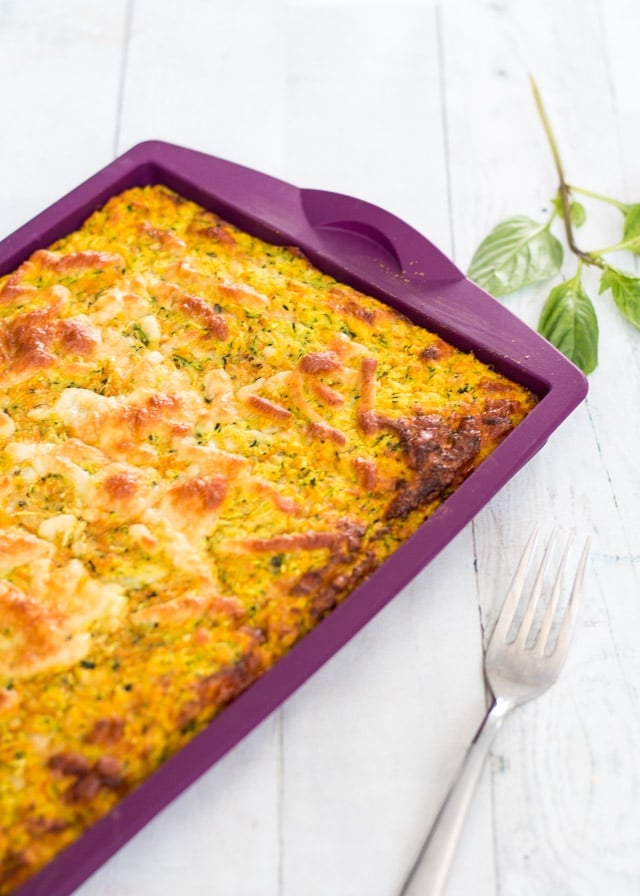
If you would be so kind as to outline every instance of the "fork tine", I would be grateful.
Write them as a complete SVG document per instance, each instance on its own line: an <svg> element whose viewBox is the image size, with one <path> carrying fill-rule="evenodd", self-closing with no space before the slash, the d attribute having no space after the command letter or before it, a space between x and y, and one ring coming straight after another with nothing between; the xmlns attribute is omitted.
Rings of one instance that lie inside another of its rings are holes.
<svg viewBox="0 0 640 896"><path fill-rule="evenodd" d="M559 602L563 583L564 572L573 536L571 535L568 539L558 567L555 580L553 584L551 596L547 605L537 638L536 643L539 652L543 655L548 645L549 638L557 612Z"/></svg>
<svg viewBox="0 0 640 896"><path fill-rule="evenodd" d="M530 560L538 533L537 527L532 533L522 555L500 610L491 638L494 642L505 641L512 624L519 605Z"/></svg>
<svg viewBox="0 0 640 896"><path fill-rule="evenodd" d="M552 546L555 539L555 529L551 535L546 545L525 612L516 635L515 642L522 647L526 645L532 633L532 628L537 610L542 594L544 578Z"/></svg>
<svg viewBox="0 0 640 896"><path fill-rule="evenodd" d="M560 661L562 661L568 649L580 602L585 570L590 547L590 539L587 537L576 573L568 605L564 617L560 626L557 640L552 654Z"/></svg>

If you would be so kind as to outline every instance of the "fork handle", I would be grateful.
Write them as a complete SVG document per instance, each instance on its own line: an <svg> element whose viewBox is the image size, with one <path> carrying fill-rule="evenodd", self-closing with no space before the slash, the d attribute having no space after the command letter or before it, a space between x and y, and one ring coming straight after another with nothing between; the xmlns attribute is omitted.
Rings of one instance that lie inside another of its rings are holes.
<svg viewBox="0 0 640 896"><path fill-rule="evenodd" d="M500 698L494 701L467 751L456 776L401 891L400 896L440 896L444 888L459 839L478 780L494 737L508 713L514 708L514 703Z"/></svg>

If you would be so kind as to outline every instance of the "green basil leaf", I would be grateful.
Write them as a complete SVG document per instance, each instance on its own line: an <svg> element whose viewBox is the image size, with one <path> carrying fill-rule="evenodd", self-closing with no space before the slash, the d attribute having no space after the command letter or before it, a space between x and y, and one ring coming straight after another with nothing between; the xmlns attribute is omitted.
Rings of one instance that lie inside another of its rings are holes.
<svg viewBox="0 0 640 896"><path fill-rule="evenodd" d="M573 200L570 204L570 216L572 224L576 227L580 227L586 222L586 211L584 206L580 202Z"/></svg>
<svg viewBox="0 0 640 896"><path fill-rule="evenodd" d="M584 290L579 280L574 278L555 287L551 291L543 308L538 327L539 332L585 373L589 374L596 368L598 359L598 324L595 310L589 297Z"/></svg>
<svg viewBox="0 0 640 896"><path fill-rule="evenodd" d="M601 277L600 284L600 294L610 288L612 293L615 303L624 316L636 327L640 329L640 279L636 277L622 273L614 268L607 266Z"/></svg>
<svg viewBox="0 0 640 896"><path fill-rule="evenodd" d="M526 216L517 216L506 220L497 225L480 244L472 259L468 274L469 278L495 296L503 296L556 274L560 268L563 256L562 244L550 232L547 224L540 224Z"/></svg>
<svg viewBox="0 0 640 896"><path fill-rule="evenodd" d="M623 241L637 241L637 245L629 246L627 249L635 254L640 254L640 204L633 204L626 207L624 214L624 218Z"/></svg>

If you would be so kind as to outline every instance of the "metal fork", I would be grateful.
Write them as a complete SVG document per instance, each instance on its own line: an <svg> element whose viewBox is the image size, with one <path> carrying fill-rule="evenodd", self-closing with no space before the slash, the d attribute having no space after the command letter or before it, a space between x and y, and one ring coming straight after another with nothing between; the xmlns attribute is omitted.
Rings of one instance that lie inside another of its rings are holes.
<svg viewBox="0 0 640 896"><path fill-rule="evenodd" d="M494 696L494 700L477 733L401 891L400 896L441 896L472 797L492 741L507 715L516 707L540 695L555 682L563 665L568 649L580 599L589 546L586 542L579 561L570 597L565 607L559 611L564 571L570 546L570 539L564 550L548 601L544 601L546 569L555 539L553 534L547 544L525 608L521 607L526 577L536 539L535 531L525 549L505 599L486 651L484 665L486 678Z"/></svg>

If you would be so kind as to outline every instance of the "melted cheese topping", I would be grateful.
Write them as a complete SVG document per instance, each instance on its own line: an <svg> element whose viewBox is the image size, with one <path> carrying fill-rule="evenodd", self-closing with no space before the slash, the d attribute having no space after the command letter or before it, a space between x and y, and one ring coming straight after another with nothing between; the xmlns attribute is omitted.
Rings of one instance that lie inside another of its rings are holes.
<svg viewBox="0 0 640 896"><path fill-rule="evenodd" d="M0 282L0 895L28 877L132 789L273 663L394 551L534 406L534 396L386 306L319 272L297 251L264 243L163 187L145 187L114 196L76 232L34 255Z"/></svg>

